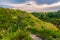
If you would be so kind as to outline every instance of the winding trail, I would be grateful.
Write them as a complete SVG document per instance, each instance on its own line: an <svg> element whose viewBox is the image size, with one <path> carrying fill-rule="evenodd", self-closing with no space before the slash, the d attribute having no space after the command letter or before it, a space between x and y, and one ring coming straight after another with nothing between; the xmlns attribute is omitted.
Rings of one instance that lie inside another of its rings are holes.
<svg viewBox="0 0 60 40"><path fill-rule="evenodd" d="M34 34L31 34L31 36L33 39L34 40L42 40L42 39L38 37Z"/></svg>

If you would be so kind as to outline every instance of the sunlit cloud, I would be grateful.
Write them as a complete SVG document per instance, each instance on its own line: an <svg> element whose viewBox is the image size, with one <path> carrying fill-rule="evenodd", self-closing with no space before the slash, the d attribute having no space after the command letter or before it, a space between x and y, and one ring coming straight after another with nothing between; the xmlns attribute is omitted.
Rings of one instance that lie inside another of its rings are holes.
<svg viewBox="0 0 60 40"><path fill-rule="evenodd" d="M43 10L47 8L57 7L60 6L60 2L58 2L51 4L47 5L49 4L42 4L38 5L34 0L29 0L31 1L27 1L23 3L18 4L8 3L2 3L2 5L11 6L14 8L12 9L19 9L29 11L39 11Z"/></svg>

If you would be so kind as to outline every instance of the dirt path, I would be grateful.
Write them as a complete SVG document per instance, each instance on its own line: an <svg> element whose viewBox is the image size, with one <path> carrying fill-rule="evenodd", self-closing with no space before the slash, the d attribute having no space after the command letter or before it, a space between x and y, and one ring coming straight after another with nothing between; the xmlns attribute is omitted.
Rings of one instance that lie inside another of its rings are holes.
<svg viewBox="0 0 60 40"><path fill-rule="evenodd" d="M33 34L30 36L35 40L42 40L42 39Z"/></svg>

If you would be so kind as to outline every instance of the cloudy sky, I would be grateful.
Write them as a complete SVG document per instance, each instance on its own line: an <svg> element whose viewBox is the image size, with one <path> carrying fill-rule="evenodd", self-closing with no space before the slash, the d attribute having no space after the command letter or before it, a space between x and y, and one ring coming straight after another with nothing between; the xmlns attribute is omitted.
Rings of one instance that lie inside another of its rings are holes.
<svg viewBox="0 0 60 40"><path fill-rule="evenodd" d="M60 0L0 0L0 7L9 8L18 9L28 11L55 11L60 10Z"/></svg>

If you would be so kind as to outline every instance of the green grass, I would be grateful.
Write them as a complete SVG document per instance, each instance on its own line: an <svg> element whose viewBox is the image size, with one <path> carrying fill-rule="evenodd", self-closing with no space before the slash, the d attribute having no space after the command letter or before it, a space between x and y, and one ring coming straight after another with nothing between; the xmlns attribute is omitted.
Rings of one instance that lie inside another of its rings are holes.
<svg viewBox="0 0 60 40"><path fill-rule="evenodd" d="M32 14L24 11L21 11L22 10L4 9L4 8L0 8L0 10L1 12L0 12L0 40L33 40L30 36L31 34L35 34L37 35L40 37L44 40L44 39L47 39L47 40L53 40L56 39L56 40L59 40L60 39L60 30L55 25L49 22L42 21L41 19L38 19L38 18L31 14ZM19 21L19 17L23 13L23 15L20 21ZM17 24L20 23L20 25ZM18 29L18 26L19 26L19 29ZM19 22L18 21L19 21ZM17 22L18 22L18 23Z"/></svg>

